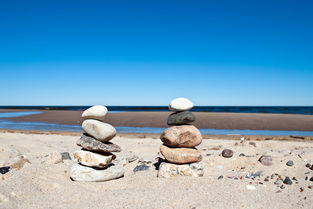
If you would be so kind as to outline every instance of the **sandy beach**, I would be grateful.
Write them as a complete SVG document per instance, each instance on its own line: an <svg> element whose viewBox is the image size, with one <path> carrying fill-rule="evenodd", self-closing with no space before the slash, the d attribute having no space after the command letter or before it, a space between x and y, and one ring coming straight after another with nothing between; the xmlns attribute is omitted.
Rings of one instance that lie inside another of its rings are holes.
<svg viewBox="0 0 313 209"><path fill-rule="evenodd" d="M69 152L72 157L72 152L80 148L75 144L79 136L8 133L0 133L0 166L7 165L14 162L21 154L31 163L27 163L18 170L13 169L0 177L0 208L8 209L13 208L132 208L311 208L313 203L313 182L308 180L313 176L313 171L306 167L307 162L313 164L313 143L309 141L278 141L274 140L260 141L249 141L205 139L198 149L202 151L205 175L199 178L185 177L180 177L165 179L156 177L157 171L154 164L159 156L160 140L149 138L130 138L123 136L119 136L113 139L113 142L120 145L123 151L117 157L126 158L136 155L151 168L145 171L133 172L134 168L139 164L138 160L125 164L125 177L107 182L96 183L80 182L71 181L69 177L69 166L75 162L71 160L66 160L57 164L47 164L47 155L52 152ZM259 157L266 154L272 156L274 165L266 166L258 162ZM294 180L291 185L280 184L276 185L277 178L284 178L287 176ZM226 148L234 150L233 158L222 158L221 151ZM293 166L285 165L288 160L295 162ZM250 178L253 173L260 173L254 178Z"/></svg>
<svg viewBox="0 0 313 209"><path fill-rule="evenodd" d="M313 131L313 115L282 114L263 114L241 113L219 113L193 112L197 119L194 125L199 128L222 129L239 129L262 130L285 130L308 131ZM115 126L138 127L167 127L166 122L168 116L171 112L118 112L114 113L107 113L106 122ZM82 111L51 110L47 110L41 111L42 114L31 115L22 117L10 118L10 120L17 121L40 122L44 122L61 124L78 125L82 124L81 117ZM27 110L0 110L0 112L6 112L25 111Z"/></svg>

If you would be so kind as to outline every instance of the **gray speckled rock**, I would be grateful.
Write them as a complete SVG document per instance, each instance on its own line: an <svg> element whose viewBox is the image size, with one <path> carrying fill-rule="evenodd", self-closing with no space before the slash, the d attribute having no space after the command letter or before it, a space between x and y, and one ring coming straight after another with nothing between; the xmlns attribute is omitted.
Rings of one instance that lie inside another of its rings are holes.
<svg viewBox="0 0 313 209"><path fill-rule="evenodd" d="M107 168L103 169L96 169L89 167L84 166L77 164L73 164L73 165L70 170L70 175L71 179L75 181L94 182L98 182L107 181L119 178L124 176L124 171L123 166L119 164L117 165L112 165Z"/></svg>
<svg viewBox="0 0 313 209"><path fill-rule="evenodd" d="M118 145L108 142L104 143L97 140L85 134L81 136L81 138L75 143L79 146L87 150L101 152L120 152L121 150L121 149Z"/></svg>
<svg viewBox="0 0 313 209"><path fill-rule="evenodd" d="M116 129L111 125L97 120L91 119L87 119L89 120L85 120L82 124L82 127L85 132L96 139L102 142L106 142L112 139L116 134Z"/></svg>
<svg viewBox="0 0 313 209"><path fill-rule="evenodd" d="M158 173L158 177L166 178L178 176L183 176L200 177L204 175L204 170L203 166L199 163L195 163L179 165L166 162L162 162L160 165Z"/></svg>
<svg viewBox="0 0 313 209"><path fill-rule="evenodd" d="M184 125L189 124L195 121L195 117L191 112L187 111L182 111L184 112L179 112L169 115L167 122L168 125Z"/></svg>
<svg viewBox="0 0 313 209"><path fill-rule="evenodd" d="M98 120L103 121L108 111L106 107L101 105L96 105L94 106L93 106L87 109L82 113L82 117L84 120L89 119L94 119Z"/></svg>

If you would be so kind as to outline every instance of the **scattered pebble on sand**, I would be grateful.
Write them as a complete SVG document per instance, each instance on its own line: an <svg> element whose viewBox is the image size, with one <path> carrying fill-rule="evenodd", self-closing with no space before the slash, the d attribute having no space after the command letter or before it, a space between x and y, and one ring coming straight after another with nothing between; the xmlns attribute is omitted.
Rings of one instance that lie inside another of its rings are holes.
<svg viewBox="0 0 313 209"><path fill-rule="evenodd" d="M140 164L142 165L138 165L132 170L135 172L141 171L145 171L150 169L150 166L148 166L145 164Z"/></svg>
<svg viewBox="0 0 313 209"><path fill-rule="evenodd" d="M222 156L225 158L231 158L233 155L234 154L232 150L228 149L224 149L222 152Z"/></svg>
<svg viewBox="0 0 313 209"><path fill-rule="evenodd" d="M4 174L10 171L10 167L8 166L4 166L6 167L0 167L0 173L3 174Z"/></svg>
<svg viewBox="0 0 313 209"><path fill-rule="evenodd" d="M285 164L288 166L293 166L294 164L295 163L291 160L290 160Z"/></svg>
<svg viewBox="0 0 313 209"><path fill-rule="evenodd" d="M62 159L63 160L71 160L71 158L69 152L63 152L61 153Z"/></svg>
<svg viewBox="0 0 313 209"><path fill-rule="evenodd" d="M263 155L259 158L259 162L264 165L267 166L271 166L273 164L272 161L272 157L268 155Z"/></svg>
<svg viewBox="0 0 313 209"><path fill-rule="evenodd" d="M287 185L291 185L293 183L291 179L289 177L285 177L284 181L282 182Z"/></svg>

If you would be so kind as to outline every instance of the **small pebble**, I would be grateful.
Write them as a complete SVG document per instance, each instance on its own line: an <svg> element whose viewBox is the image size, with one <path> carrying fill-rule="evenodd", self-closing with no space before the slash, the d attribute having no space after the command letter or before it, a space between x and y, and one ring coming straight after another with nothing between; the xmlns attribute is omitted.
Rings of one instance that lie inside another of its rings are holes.
<svg viewBox="0 0 313 209"><path fill-rule="evenodd" d="M269 181L269 176L268 176L263 180L267 182Z"/></svg>
<svg viewBox="0 0 313 209"><path fill-rule="evenodd" d="M286 177L283 182L283 183L287 185L291 185L293 183L291 179L288 177Z"/></svg>
<svg viewBox="0 0 313 209"><path fill-rule="evenodd" d="M312 176L309 180L309 181L313 181L313 177Z"/></svg>
<svg viewBox="0 0 313 209"><path fill-rule="evenodd" d="M150 167L144 164L143 164L136 166L133 170L134 172L143 171L149 170Z"/></svg>
<svg viewBox="0 0 313 209"><path fill-rule="evenodd" d="M313 186L312 187L311 185L307 187L310 189L312 189L313 187Z"/></svg>
<svg viewBox="0 0 313 209"><path fill-rule="evenodd" d="M71 158L69 152L63 152L61 153L62 159L63 160L71 160Z"/></svg>
<svg viewBox="0 0 313 209"><path fill-rule="evenodd" d="M244 157L246 155L244 153L240 153L239 156L240 157Z"/></svg>
<svg viewBox="0 0 313 209"><path fill-rule="evenodd" d="M9 172L10 168L11 167L6 167L8 166L4 167L0 167L0 172L1 174L5 174L5 173Z"/></svg>
<svg viewBox="0 0 313 209"><path fill-rule="evenodd" d="M288 166L293 166L294 164L295 163L291 160L290 160L285 164Z"/></svg>
<svg viewBox="0 0 313 209"><path fill-rule="evenodd" d="M223 176L222 175L218 177L218 180L223 179Z"/></svg>
<svg viewBox="0 0 313 209"><path fill-rule="evenodd" d="M308 176L307 177L306 175L305 180L308 180Z"/></svg>
<svg viewBox="0 0 313 209"><path fill-rule="evenodd" d="M228 149L224 149L222 152L222 156L226 158L231 158L233 155L234 154L232 150Z"/></svg>
<svg viewBox="0 0 313 209"><path fill-rule="evenodd" d="M309 164L308 162L306 165L307 168L310 168L311 166L310 162Z"/></svg>
<svg viewBox="0 0 313 209"><path fill-rule="evenodd" d="M300 192L303 192L304 190L301 186L300 188Z"/></svg>
<svg viewBox="0 0 313 209"><path fill-rule="evenodd" d="M272 164L272 157L268 155L262 155L259 159L258 161L262 164L266 166L271 166Z"/></svg>
<svg viewBox="0 0 313 209"><path fill-rule="evenodd" d="M286 188L285 187L283 184L279 187L282 189Z"/></svg>

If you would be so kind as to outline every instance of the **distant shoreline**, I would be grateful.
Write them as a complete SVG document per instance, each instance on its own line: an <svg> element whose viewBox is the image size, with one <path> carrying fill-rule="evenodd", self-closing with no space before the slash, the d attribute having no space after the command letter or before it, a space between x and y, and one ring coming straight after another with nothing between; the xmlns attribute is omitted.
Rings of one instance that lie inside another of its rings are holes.
<svg viewBox="0 0 313 209"><path fill-rule="evenodd" d="M313 115L313 106L196 106L191 110L194 112L201 112L224 113L254 113L275 114L294 114L309 115ZM0 111L5 109L18 110L58 110L79 111L83 111L91 106L0 106ZM107 106L110 112L169 112L168 107L166 106Z"/></svg>
<svg viewBox="0 0 313 209"><path fill-rule="evenodd" d="M303 131L313 131L313 115L280 114L241 113L215 113L193 112L197 119L194 125L201 129L228 129L251 130L280 130ZM109 113L106 118L106 122L118 127L152 127L165 128L167 127L166 120L170 112L116 112L112 113ZM32 122L41 122L71 125L81 125L81 117L82 111L54 110L40 110L43 114L30 115L21 117L11 118L9 119L13 121ZM0 112L11 112L28 111L26 110L11 110L0 110Z"/></svg>

